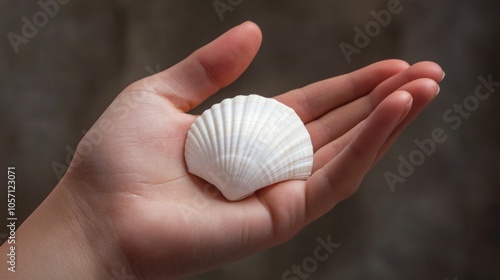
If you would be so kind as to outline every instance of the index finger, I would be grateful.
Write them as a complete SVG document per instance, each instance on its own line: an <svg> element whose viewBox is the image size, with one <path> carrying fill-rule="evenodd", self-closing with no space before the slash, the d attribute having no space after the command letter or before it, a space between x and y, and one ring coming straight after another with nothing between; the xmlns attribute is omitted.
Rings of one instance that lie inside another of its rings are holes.
<svg viewBox="0 0 500 280"><path fill-rule="evenodd" d="M306 86L302 88L296 89L275 97L279 101L294 109L304 123L308 123L320 117L326 113L334 109L368 94L378 85L390 77L408 68L409 64L401 60L387 60L378 62L353 72L314 83Z"/></svg>

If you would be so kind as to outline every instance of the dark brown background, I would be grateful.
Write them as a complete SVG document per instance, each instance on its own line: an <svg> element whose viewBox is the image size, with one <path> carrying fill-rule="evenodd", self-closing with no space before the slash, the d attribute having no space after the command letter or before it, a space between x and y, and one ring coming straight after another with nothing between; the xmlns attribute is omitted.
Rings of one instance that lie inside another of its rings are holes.
<svg viewBox="0 0 500 280"><path fill-rule="evenodd" d="M254 20L261 28L265 37L259 54L246 73L234 84L223 90L196 112L228 96L253 93L270 96L328 77L338 75L386 58L400 58L412 63L422 60L432 60L441 64L447 75L439 97L402 136L393 148L364 181L357 194L305 229L289 242L215 271L190 279L280 279L286 270L310 256L317 245L316 238L329 236L341 245L327 261L319 263L318 270L310 274L311 279L500 279L500 228L499 224L500 192L498 160L500 156L498 111L500 87L455 130L443 118L444 112L474 93L479 75L500 81L499 3L494 1L461 1L401 0L403 10L358 54L353 55L351 64L347 63L339 47L342 40L353 45L354 27L363 28L372 18L369 12L387 8L388 0L322 1L243 1L220 19L210 1L126 1L73 0L61 7L57 14L15 53L7 38L9 32L20 34L24 17L31 18L40 8L36 1L3 0L0 5L0 100L1 163L4 171L9 164L18 167L17 216L23 221L41 202L59 181L50 164L65 161L67 146L75 148L84 129L88 129L119 92L130 83L147 75L150 69L166 69L243 20ZM393 193L384 178L384 171L396 172L399 154L405 157L416 148L414 140L428 138L434 128L442 128L448 137L404 183L398 184ZM6 200L6 187L0 190L0 201ZM0 208L0 218L5 221L6 211ZM4 241L6 229L1 227L0 238Z"/></svg>

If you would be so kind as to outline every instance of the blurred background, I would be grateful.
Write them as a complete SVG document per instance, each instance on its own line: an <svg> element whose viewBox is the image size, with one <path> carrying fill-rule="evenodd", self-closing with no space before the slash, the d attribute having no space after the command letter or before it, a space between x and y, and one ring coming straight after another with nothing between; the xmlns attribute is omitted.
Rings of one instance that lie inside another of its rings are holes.
<svg viewBox="0 0 500 280"><path fill-rule="evenodd" d="M226 97L252 93L273 96L315 81L349 72L374 62L390 58L401 58L411 63L430 59L440 64L447 74L438 97L406 131L382 161L369 173L356 195L341 203L331 212L304 229L289 242L216 270L189 279L500 279L500 174L499 170L500 142L498 111L500 104L500 85L482 88L482 93L492 92L487 99L474 97L481 78L500 82L500 5L498 1L364 0L315 1L211 0L203 1L59 0L57 8L45 13L42 2L2 0L0 4L0 87L0 147L2 168L17 166L17 215L21 222L40 204L59 181L53 166L54 162L64 163L69 149L75 148L83 135L82 130L88 129L122 89L132 82L173 65L230 28L246 20L252 20L261 27L264 39L260 52L242 77L198 108L196 114ZM386 178L389 171L397 176L401 158L408 160L419 149L415 141L430 138L434 129L442 129L447 137L444 143L437 144L434 152L420 160L412 173L401 181L390 184ZM325 261L312 260L319 238L325 240L340 244ZM0 205L6 208L6 187L0 191ZM454 113L455 104L463 104L465 114ZM303 266L302 275L292 273L292 265ZM0 234L2 242L7 238L6 227L1 227ZM355 39L360 29L368 40ZM0 219L5 222L7 213L2 209ZM25 17L35 28L25 27Z"/></svg>

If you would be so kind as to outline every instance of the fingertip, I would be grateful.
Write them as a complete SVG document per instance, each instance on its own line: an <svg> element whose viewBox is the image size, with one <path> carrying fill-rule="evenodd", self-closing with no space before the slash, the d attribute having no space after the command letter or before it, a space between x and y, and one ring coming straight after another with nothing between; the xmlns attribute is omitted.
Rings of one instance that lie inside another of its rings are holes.
<svg viewBox="0 0 500 280"><path fill-rule="evenodd" d="M250 32L258 34L261 34L261 30L259 26L254 22L249 20L247 20L239 25L240 27L248 29L249 31Z"/></svg>
<svg viewBox="0 0 500 280"><path fill-rule="evenodd" d="M385 60L385 63L387 63L392 66L391 67L400 71L402 71L410 67L410 64L407 62L403 60L399 59L388 59L390 60Z"/></svg>
<svg viewBox="0 0 500 280"><path fill-rule="evenodd" d="M440 91L440 87L437 81L434 80L430 78L423 78L421 79L415 80L415 84L418 84L418 90L415 90L414 94L418 94L421 96L426 96L425 100L428 100L429 102L437 96Z"/></svg>
<svg viewBox="0 0 500 280"><path fill-rule="evenodd" d="M396 93L401 103L404 104L404 109L401 113L401 115L397 124L398 125L403 121L410 111L413 103L413 97L408 91L404 91L402 90L397 92Z"/></svg>
<svg viewBox="0 0 500 280"><path fill-rule="evenodd" d="M413 101L413 97L412 96L409 92L404 90L400 90L395 93L401 101L402 103L407 104L412 102Z"/></svg>
<svg viewBox="0 0 500 280"><path fill-rule="evenodd" d="M252 44L255 48L256 46L255 52L257 51L261 44L262 40L262 33L260 27L255 23L251 21L245 21L236 27L236 28L241 29L239 34L244 37L248 40L254 44Z"/></svg>
<svg viewBox="0 0 500 280"><path fill-rule="evenodd" d="M386 98L383 103L387 104L388 105L392 107L390 108L400 108L404 106L405 110L411 108L412 103L413 101L413 97L411 93L405 90L398 90Z"/></svg>
<svg viewBox="0 0 500 280"><path fill-rule="evenodd" d="M434 62L430 61L422 61L416 63L412 65L416 70L414 71L420 72L427 77L431 78L432 79L437 82L439 82L443 80L444 76L445 75L443 70L440 65Z"/></svg>
<svg viewBox="0 0 500 280"><path fill-rule="evenodd" d="M385 60L377 62L376 62L362 69L379 69L383 71L392 76L409 68L411 66L406 61L398 59L387 59L389 60Z"/></svg>

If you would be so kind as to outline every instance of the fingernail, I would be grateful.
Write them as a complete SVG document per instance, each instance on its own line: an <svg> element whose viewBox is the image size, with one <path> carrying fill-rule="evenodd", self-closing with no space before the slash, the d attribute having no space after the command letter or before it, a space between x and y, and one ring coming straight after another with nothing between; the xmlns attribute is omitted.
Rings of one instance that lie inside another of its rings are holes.
<svg viewBox="0 0 500 280"><path fill-rule="evenodd" d="M437 85L437 90L435 94L436 97L440 92L440 87L441 86Z"/></svg>
<svg viewBox="0 0 500 280"><path fill-rule="evenodd" d="M443 70L443 75L440 81L444 80L444 79L446 75L446 74Z"/></svg>

